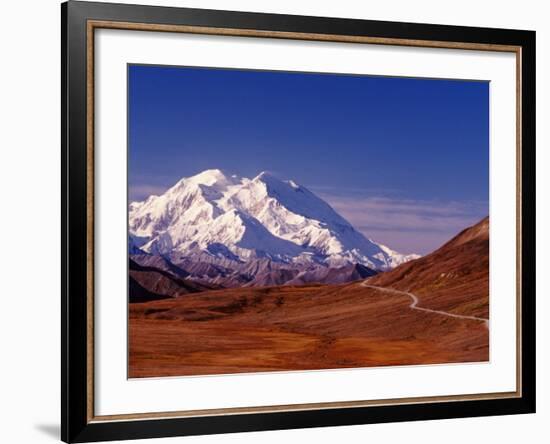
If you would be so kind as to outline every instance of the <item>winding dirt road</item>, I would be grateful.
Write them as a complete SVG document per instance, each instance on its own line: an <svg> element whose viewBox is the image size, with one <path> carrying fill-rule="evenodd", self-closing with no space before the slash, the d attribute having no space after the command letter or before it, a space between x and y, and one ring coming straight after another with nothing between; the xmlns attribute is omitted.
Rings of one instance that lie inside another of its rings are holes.
<svg viewBox="0 0 550 444"><path fill-rule="evenodd" d="M412 293L388 288L371 285L367 284L364 280L360 285L366 288L369 288L392 294L405 295L411 298L412 301L409 307L412 309L421 311L428 312L455 318L464 319L474 320L484 322L485 326L489 329L489 320L487 319L473 316L461 315L443 311L430 309L417 306L419 302L418 297Z"/></svg>

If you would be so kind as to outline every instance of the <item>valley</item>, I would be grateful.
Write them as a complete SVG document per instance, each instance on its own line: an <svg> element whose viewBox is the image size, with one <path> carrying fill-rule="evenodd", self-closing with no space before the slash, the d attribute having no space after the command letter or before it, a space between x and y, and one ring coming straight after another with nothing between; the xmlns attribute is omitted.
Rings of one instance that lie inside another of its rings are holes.
<svg viewBox="0 0 550 444"><path fill-rule="evenodd" d="M145 377L321 369L485 361L489 359L488 330L484 323L473 319L455 318L412 309L410 299L405 295L362 286L360 282L341 285L318 285L291 287L243 288L196 293L177 298L131 305L129 322L130 354L130 377Z"/></svg>
<svg viewBox="0 0 550 444"><path fill-rule="evenodd" d="M476 362L489 361L489 222L487 218L460 233L440 248L427 256L407 262L391 270L341 283L313 283L223 288L190 280L188 272L179 268L169 271L170 264L152 256L148 261L166 269L161 271L153 266L131 266L130 277L154 295L129 303L129 376L133 378L279 371Z"/></svg>

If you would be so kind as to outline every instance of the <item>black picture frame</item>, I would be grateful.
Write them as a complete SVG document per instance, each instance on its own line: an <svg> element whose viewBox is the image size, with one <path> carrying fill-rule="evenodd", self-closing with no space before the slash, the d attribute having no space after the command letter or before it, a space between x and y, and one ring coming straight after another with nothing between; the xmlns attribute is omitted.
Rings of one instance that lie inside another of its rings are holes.
<svg viewBox="0 0 550 444"><path fill-rule="evenodd" d="M535 102L535 31L527 31L299 16L69 1L61 5L62 102L62 246L62 312L61 439L66 442L82 442L300 428L529 413L535 412ZM89 194L87 146L89 142L87 96L87 23L91 20L190 26L343 36L366 36L375 38L446 42L458 42L491 45L512 45L520 48L521 58L521 176L521 332L521 395L509 398L398 404L288 411L106 421L97 421L90 417L89 376L93 370L88 359L88 343L93 330L87 298L89 274L88 236Z"/></svg>

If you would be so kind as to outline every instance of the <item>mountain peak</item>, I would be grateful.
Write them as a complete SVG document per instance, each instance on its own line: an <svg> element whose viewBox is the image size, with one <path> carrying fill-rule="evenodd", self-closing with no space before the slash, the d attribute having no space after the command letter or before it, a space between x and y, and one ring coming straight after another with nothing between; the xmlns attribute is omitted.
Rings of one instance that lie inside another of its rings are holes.
<svg viewBox="0 0 550 444"><path fill-rule="evenodd" d="M268 171L261 171L257 176L252 179L252 181L256 182L261 181L265 183L266 182L280 182L282 181L278 178L272 173Z"/></svg>
<svg viewBox="0 0 550 444"><path fill-rule="evenodd" d="M219 189L224 189L228 186L238 183L241 179L236 176L229 176L219 169L207 169L193 176L181 178L169 191L179 193L183 190L187 190L190 185L193 188L201 186L213 187Z"/></svg>
<svg viewBox="0 0 550 444"><path fill-rule="evenodd" d="M208 169L189 178L188 180L198 184L201 184L209 186L219 182L228 182L228 176L226 176L222 170L218 169Z"/></svg>
<svg viewBox="0 0 550 444"><path fill-rule="evenodd" d="M272 185L273 186L278 185L279 187L283 185L283 188L289 187L295 190L299 190L304 189L298 183L293 180L283 180L278 177L274 174L268 171L263 171L253 179L253 182L262 182L268 185Z"/></svg>

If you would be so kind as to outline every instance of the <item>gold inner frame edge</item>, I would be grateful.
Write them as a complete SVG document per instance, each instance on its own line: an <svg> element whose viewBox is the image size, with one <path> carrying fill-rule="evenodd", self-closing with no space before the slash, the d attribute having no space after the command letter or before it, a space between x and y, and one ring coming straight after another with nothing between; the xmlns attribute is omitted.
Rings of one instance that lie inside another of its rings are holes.
<svg viewBox="0 0 550 444"><path fill-rule="evenodd" d="M389 38L259 30L125 22L121 21L87 20L87 82L87 145L86 149L87 165L87 322L87 419L89 423L168 418L180 418L206 416L217 416L332 409L447 402L517 398L522 396L522 363L521 274L521 229L522 223L521 204L522 112L521 103L522 93L521 60L522 46L478 43ZM95 416L94 410L94 352L94 153L94 42L95 28L141 31L188 33L194 34L318 41L430 48L455 49L515 53L516 61L516 253L516 392L507 392L438 396L412 397L391 399L295 404L249 407L239 407L199 410L190 410L166 412L152 412Z"/></svg>

